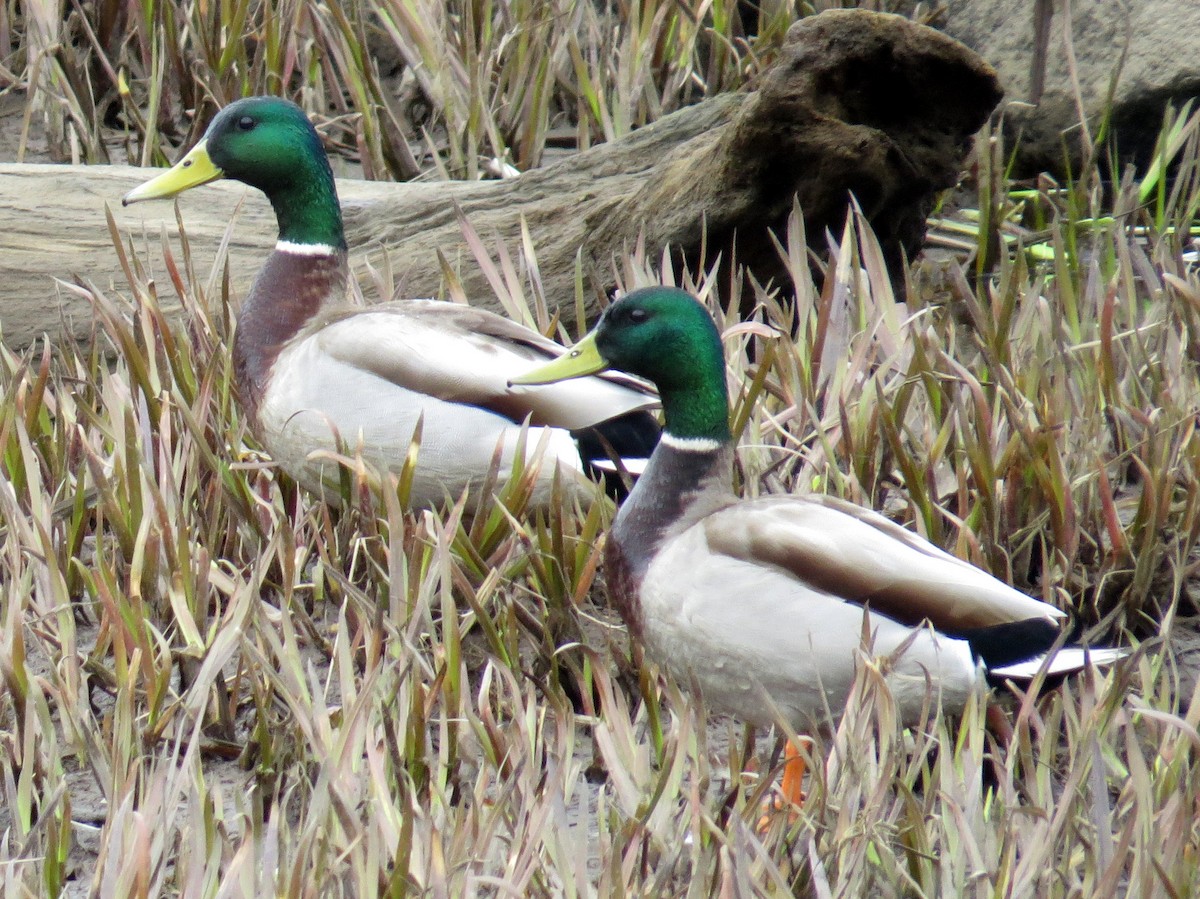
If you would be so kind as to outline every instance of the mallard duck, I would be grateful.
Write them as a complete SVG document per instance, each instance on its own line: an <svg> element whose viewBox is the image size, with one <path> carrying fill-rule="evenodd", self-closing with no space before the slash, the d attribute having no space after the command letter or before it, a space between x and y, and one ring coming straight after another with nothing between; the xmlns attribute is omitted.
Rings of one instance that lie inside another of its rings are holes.
<svg viewBox="0 0 1200 899"><path fill-rule="evenodd" d="M536 332L482 309L431 300L404 301L363 308L345 303L348 266L341 211L328 159L315 129L297 105L274 97L253 97L231 103L214 118L201 141L172 168L125 195L123 204L169 197L220 178L234 179L265 192L277 216L278 240L241 307L233 347L237 392L254 431L276 463L315 492L337 481L333 454L358 452L379 470L397 470L403 466L419 424L419 449L409 497L413 506L429 506L457 497L488 474L499 446L501 475L510 469L521 445L531 464L541 463L532 502L546 503L556 470L564 472L568 487L584 489L584 463L604 470L611 448L633 471L652 449L658 434L653 391L626 378L588 378L572 388L510 388L509 379L559 354L563 348Z"/></svg>
<svg viewBox="0 0 1200 899"><path fill-rule="evenodd" d="M733 453L721 336L707 310L689 294L672 288L646 288L630 293L607 307L593 331L557 360L518 379L522 384L545 384L614 368L646 379L658 386L665 418L661 439L645 470L617 514L604 547L603 562L610 597L645 654L684 685L698 684L708 705L762 727L773 723L778 710L797 731L824 723L825 709L843 709L855 675L855 657L867 628L873 653L889 657L887 680L900 713L912 724L922 714L931 684L944 711L959 712L982 678L1034 678L1067 619L1063 611L1022 593L876 513L830 496L776 495L741 501L729 489ZM1069 672L1086 664L1083 648L1061 648L1048 664L1050 673ZM1090 661L1101 664L1119 658L1121 649L1091 649Z"/></svg>

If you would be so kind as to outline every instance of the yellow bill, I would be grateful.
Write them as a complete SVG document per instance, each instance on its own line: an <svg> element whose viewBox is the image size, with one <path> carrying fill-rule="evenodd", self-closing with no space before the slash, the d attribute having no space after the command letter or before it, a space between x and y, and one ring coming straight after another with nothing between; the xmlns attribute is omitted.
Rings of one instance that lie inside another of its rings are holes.
<svg viewBox="0 0 1200 899"><path fill-rule="evenodd" d="M123 206L145 200L169 198L190 189L223 177L223 171L214 164L207 152L206 141L202 140L178 162L170 169L126 194L122 201Z"/></svg>
<svg viewBox="0 0 1200 899"><path fill-rule="evenodd" d="M596 346L595 331L587 335L556 359L510 381L510 385L531 385L546 384L590 375L608 368L609 364L601 355Z"/></svg>

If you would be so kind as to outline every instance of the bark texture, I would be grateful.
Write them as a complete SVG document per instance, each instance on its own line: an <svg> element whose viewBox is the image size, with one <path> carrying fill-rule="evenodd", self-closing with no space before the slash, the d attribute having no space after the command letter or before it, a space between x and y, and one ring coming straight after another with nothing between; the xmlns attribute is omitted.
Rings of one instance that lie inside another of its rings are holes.
<svg viewBox="0 0 1200 899"><path fill-rule="evenodd" d="M752 91L715 97L620 139L507 181L404 184L339 180L354 269L388 271L403 296L436 296L444 290L442 256L456 272L470 298L484 306L495 305L490 289L463 236L460 214L489 245L496 237L519 248L523 221L532 237L547 298L569 316L573 306L576 259L581 257L593 301L612 285L613 259L642 239L651 259L668 247L693 264L722 251L764 282L783 274L769 232L780 227L798 196L812 244L822 249L825 229L839 229L852 192L877 230L893 269L922 245L925 217L938 191L955 184L973 135L1001 98L994 71L964 46L938 32L895 16L857 11L831 11L793 25L783 56ZM57 285L55 278L121 289L123 280L105 221L105 204L155 272L163 272L160 233L175 242L179 232L170 204L141 204L122 210L118 199L152 173L131 167L0 165L0 210L6 225L0 231L0 323L6 343L17 347L64 328L85 336L92 326L88 299ZM248 287L276 233L271 210L261 195L238 184L222 182L186 194L178 201L196 269L203 276L237 211L229 246L229 272L236 292Z"/></svg>

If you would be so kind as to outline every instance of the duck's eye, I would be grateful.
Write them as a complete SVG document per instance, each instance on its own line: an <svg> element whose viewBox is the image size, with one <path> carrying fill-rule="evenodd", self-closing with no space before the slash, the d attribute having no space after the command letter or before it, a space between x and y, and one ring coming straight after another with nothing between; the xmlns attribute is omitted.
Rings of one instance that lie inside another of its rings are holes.
<svg viewBox="0 0 1200 899"><path fill-rule="evenodd" d="M635 308L630 310L628 315L629 319L632 323L641 323L647 320L648 316L647 310L643 308Z"/></svg>
<svg viewBox="0 0 1200 899"><path fill-rule="evenodd" d="M251 131L255 126L255 120L250 116L243 116L238 120L237 125L238 129L244 131Z"/></svg>

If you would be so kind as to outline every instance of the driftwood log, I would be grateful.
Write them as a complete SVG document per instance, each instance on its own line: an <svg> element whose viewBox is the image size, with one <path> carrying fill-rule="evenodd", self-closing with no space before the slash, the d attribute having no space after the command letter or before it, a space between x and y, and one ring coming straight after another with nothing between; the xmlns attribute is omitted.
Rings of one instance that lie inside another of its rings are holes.
<svg viewBox="0 0 1200 899"><path fill-rule="evenodd" d="M355 267L389 268L404 296L437 296L444 288L439 249L473 300L487 305L492 294L463 237L459 211L487 244L497 236L518 248L523 220L533 238L547 299L568 314L573 306L576 257L580 256L597 295L612 285L613 259L642 238L651 259L668 247L694 265L731 251L762 283L783 273L767 231L780 228L798 197L811 243L821 248L826 228L839 229L852 192L876 230L892 266L920 249L928 212L937 192L955 184L973 135L1001 98L993 70L964 46L935 31L895 16L839 10L803 20L793 26L780 59L752 91L715 97L620 139L506 181L404 184L340 180L338 185ZM177 232L170 204L142 204L124 211L118 199L151 173L134 167L0 165L0 326L7 344L18 347L65 327L79 335L91 330L91 310L87 301L56 285L55 278L121 288L120 272L104 218L107 203L121 227L145 245L151 271L161 271L160 232ZM275 234L272 212L259 193L223 181L179 200L197 271L206 272L238 203L243 203L228 252L232 282L238 292L247 288Z"/></svg>

